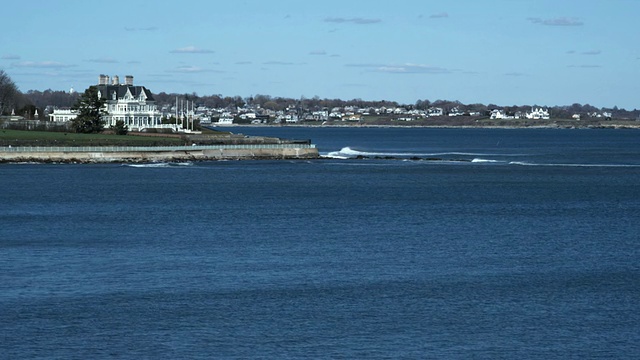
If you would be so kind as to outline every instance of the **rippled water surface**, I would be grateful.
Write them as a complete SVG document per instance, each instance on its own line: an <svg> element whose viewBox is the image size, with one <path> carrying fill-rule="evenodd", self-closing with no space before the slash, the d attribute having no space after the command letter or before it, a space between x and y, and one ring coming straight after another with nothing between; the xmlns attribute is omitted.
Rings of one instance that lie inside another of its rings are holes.
<svg viewBox="0 0 640 360"><path fill-rule="evenodd" d="M605 358L635 359L640 355L640 224L640 132L595 130L312 129L286 128L238 128L233 131L250 134L312 139L326 158L312 161L232 161L177 164L118 165L3 164L0 171L0 357L53 359L148 358Z"/></svg>

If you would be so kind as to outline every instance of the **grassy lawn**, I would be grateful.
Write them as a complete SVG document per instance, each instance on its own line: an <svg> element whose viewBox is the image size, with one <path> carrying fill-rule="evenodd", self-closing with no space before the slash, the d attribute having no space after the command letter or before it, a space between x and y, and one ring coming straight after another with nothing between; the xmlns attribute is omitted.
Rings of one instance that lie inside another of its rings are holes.
<svg viewBox="0 0 640 360"><path fill-rule="evenodd" d="M184 139L177 137L149 136L121 135L97 134L86 134L38 131L25 131L4 129L0 131L0 146L102 146L175 146L184 145Z"/></svg>

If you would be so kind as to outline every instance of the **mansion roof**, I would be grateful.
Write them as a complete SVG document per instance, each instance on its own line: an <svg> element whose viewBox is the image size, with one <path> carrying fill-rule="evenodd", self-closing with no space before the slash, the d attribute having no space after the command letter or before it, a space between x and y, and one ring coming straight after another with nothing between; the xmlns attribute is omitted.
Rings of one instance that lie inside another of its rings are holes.
<svg viewBox="0 0 640 360"><path fill-rule="evenodd" d="M123 99L127 95L128 91L135 100L140 99L140 95L143 94L143 98L147 101L155 101L151 92L143 86L125 85L97 85L98 90L101 94L101 98L107 100L112 100L112 95L115 91L116 95L116 99Z"/></svg>

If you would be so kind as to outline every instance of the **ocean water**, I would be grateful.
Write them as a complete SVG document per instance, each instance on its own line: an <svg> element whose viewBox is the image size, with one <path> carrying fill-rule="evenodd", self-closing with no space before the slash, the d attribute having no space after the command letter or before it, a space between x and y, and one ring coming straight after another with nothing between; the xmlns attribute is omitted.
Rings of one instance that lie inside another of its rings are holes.
<svg viewBox="0 0 640 360"><path fill-rule="evenodd" d="M13 359L383 358L536 359L599 358L636 359L640 356L640 132L631 130L552 130L345 128L245 128L232 129L245 134L312 139L326 159L307 161L230 161L140 165L2 164L0 172L0 358Z"/></svg>

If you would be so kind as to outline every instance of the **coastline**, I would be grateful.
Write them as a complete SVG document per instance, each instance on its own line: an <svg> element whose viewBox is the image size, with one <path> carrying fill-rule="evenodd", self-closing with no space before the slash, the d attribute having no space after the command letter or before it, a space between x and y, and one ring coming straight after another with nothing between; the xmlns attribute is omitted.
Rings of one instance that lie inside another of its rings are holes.
<svg viewBox="0 0 640 360"><path fill-rule="evenodd" d="M0 148L0 163L138 163L161 162L207 161L224 160L260 160L291 159L316 159L320 157L317 148L311 144L282 144L280 145L236 145L202 146L160 147L134 147L130 148L122 147L106 147L82 148L64 147L60 148L52 147L30 148Z"/></svg>
<svg viewBox="0 0 640 360"><path fill-rule="evenodd" d="M138 163L237 160L266 160L321 159L318 149L308 141L304 142L242 135L236 134L223 141L227 144L215 145L204 145L195 143L191 146L99 146L94 147L72 146L63 147L49 146L0 146L0 163L79 163L83 164L112 163ZM640 129L640 122L628 123L613 122L599 126L590 125L582 126L560 126L556 124L543 124L528 126L481 125L443 125L365 124L292 124L278 125L262 124L236 124L218 127L221 129L240 128L346 128L352 129L363 128L400 128L409 130L420 128L445 129L504 129L508 130L527 129L572 129L579 130L602 129ZM211 139L203 136L203 142Z"/></svg>
<svg viewBox="0 0 640 360"><path fill-rule="evenodd" d="M597 125L591 124L574 124L570 125L546 124L523 126L495 125L425 125L421 124L411 125L389 124L295 124L287 124L283 125L275 124L242 124L222 125L215 126L215 123L207 127L221 129L238 127L259 128L294 127L305 128L404 128L408 129L421 128L446 129L640 129L640 121L628 123L621 123L601 124Z"/></svg>

